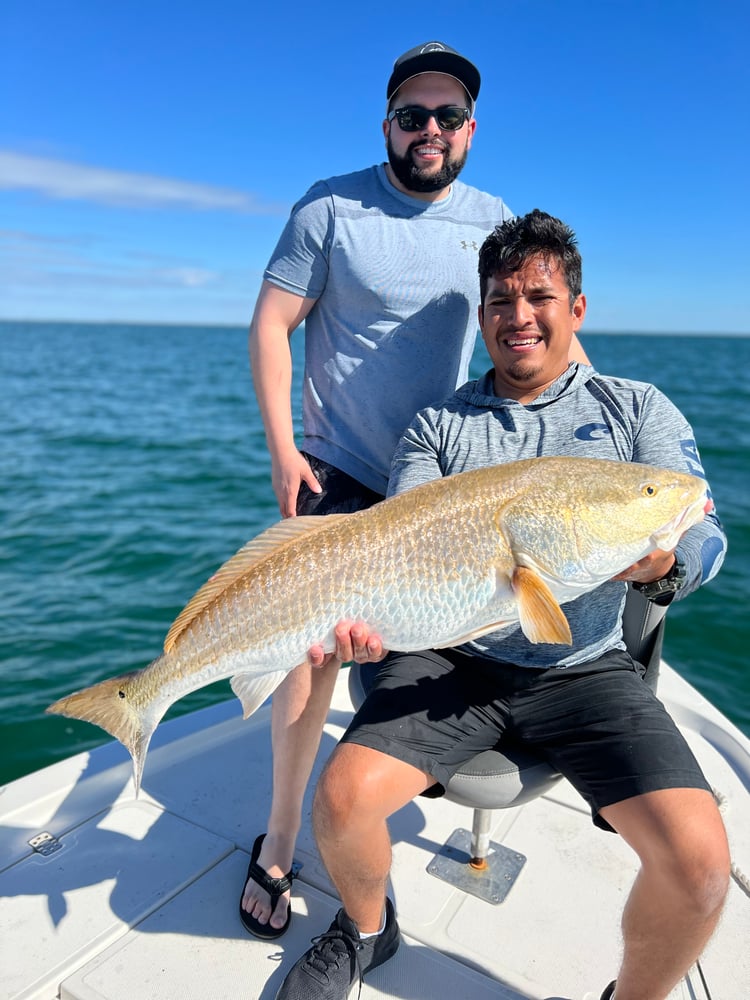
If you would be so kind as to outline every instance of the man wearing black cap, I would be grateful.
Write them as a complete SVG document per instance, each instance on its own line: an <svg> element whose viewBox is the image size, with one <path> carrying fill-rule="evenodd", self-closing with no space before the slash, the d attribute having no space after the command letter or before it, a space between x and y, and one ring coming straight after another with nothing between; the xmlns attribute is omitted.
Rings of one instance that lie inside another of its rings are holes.
<svg viewBox="0 0 750 1000"><path fill-rule="evenodd" d="M398 127L385 130L389 164L388 177L395 187L410 196L426 193L443 197L464 166L476 125L472 115L480 85L480 77L476 67L453 50L438 42L432 42L411 50L397 60L387 86L388 113L387 123L397 122ZM431 150L424 144L424 136L416 140L414 132L429 126L429 114L419 99L426 87L431 98L435 84L442 84L445 100L452 102L439 109L443 115L434 120L437 126L448 124L450 128L440 130L440 142Z"/></svg>
<svg viewBox="0 0 750 1000"><path fill-rule="evenodd" d="M418 409L448 396L466 380L477 331L477 251L488 232L512 215L502 200L457 181L475 134L474 105L480 89L480 73L470 61L441 42L432 41L410 50L396 60L386 89L387 109L383 130L389 162L316 183L295 206L265 272L250 329L250 354L254 383L272 461L272 481L282 517L356 511L384 498L395 443ZM256 838L238 911L248 932L265 939L278 937L289 927L293 849L300 826L303 798L329 706L340 661L323 662L316 650L310 661L289 674L273 698L273 798L267 833ZM299 449L295 442L290 394L292 371L289 337L305 321L305 368L303 384L303 440ZM354 627L350 640L356 656L369 651L357 645L362 633ZM576 340L571 357L587 361ZM341 644L348 636L344 623L336 632ZM256 691L259 704L267 690ZM254 692L245 692L246 707Z"/></svg>

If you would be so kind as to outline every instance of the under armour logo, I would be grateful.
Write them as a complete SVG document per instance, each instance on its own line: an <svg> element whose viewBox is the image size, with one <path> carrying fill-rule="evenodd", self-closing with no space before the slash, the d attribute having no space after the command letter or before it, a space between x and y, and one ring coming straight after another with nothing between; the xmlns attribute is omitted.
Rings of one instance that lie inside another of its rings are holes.
<svg viewBox="0 0 750 1000"><path fill-rule="evenodd" d="M466 250L470 249L477 250L479 249L478 244L474 241L468 241L462 240L461 245L462 249Z"/></svg>

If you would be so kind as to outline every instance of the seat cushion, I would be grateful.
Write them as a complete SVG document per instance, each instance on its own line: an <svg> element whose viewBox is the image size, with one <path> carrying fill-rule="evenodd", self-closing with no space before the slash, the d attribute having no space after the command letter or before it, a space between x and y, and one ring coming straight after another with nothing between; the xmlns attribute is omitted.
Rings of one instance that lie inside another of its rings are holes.
<svg viewBox="0 0 750 1000"><path fill-rule="evenodd" d="M446 789L446 797L450 800L469 807L490 809L510 807L520 805L544 793L561 779L561 775L541 757L517 747L507 746L502 750L485 751L475 756L453 775Z"/></svg>

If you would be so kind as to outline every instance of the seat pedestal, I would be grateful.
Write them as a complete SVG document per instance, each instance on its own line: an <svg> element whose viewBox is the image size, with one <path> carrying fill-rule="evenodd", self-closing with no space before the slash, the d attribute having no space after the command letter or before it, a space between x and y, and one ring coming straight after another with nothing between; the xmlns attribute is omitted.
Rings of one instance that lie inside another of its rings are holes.
<svg viewBox="0 0 750 1000"><path fill-rule="evenodd" d="M475 810L473 834L463 828L456 829L426 868L429 873L457 888L493 904L500 904L510 891L526 861L525 856L489 839L488 826L491 812L487 810ZM484 831L477 830L478 826L487 828L486 838Z"/></svg>

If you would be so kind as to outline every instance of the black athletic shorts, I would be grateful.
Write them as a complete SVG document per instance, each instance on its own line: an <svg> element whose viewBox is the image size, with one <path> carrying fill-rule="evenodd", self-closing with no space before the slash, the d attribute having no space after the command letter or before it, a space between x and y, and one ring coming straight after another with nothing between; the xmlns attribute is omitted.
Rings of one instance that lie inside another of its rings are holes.
<svg viewBox="0 0 750 1000"><path fill-rule="evenodd" d="M326 462L306 453L302 453L322 487L322 493L315 493L303 482L298 497L296 511L297 515L322 515L336 513L351 513L367 508L384 499L382 495L370 489L352 477Z"/></svg>
<svg viewBox="0 0 750 1000"><path fill-rule="evenodd" d="M594 662L567 668L529 669L451 650L390 654L379 667L374 685L341 740L373 748L410 764L434 778L437 783L427 794L442 794L451 776L476 754L497 747L504 738L535 751L568 778L590 806L595 824L605 829L612 829L598 814L601 808L649 791L686 787L710 790L701 768L668 712L642 678L642 669L625 651L613 650Z"/></svg>

